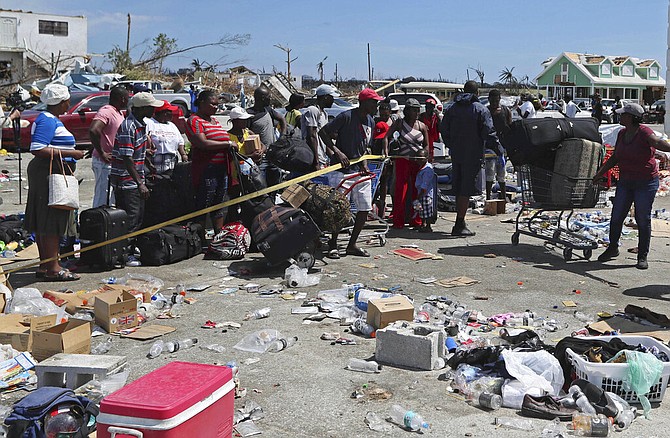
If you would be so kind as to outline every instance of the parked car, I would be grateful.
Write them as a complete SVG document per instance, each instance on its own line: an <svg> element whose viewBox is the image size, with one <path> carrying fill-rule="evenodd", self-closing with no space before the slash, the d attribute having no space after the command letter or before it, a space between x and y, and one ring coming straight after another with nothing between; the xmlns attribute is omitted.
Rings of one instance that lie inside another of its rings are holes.
<svg viewBox="0 0 670 438"><path fill-rule="evenodd" d="M109 91L101 91L97 92L71 92L70 106L66 112L58 117L75 138L78 148L84 149L90 147L89 127L98 110L109 102ZM29 110L24 111L21 115L21 119L29 123L21 128L20 137L21 150L30 150L32 124L40 113L46 110L46 104L40 103ZM2 128L2 147L11 150L17 150L12 127ZM183 112L178 108L173 115L173 121L183 133L185 128L185 120Z"/></svg>
<svg viewBox="0 0 670 438"><path fill-rule="evenodd" d="M645 114L644 119L645 123L664 123L665 111L665 99L661 99L654 102L650 107L649 111Z"/></svg>

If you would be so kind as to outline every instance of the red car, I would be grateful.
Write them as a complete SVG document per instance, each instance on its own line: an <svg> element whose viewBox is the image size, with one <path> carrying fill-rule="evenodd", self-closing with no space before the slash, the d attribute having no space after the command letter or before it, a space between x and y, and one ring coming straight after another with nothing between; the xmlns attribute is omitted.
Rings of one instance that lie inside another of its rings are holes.
<svg viewBox="0 0 670 438"><path fill-rule="evenodd" d="M65 114L59 117L63 124L74 135L78 149L87 149L91 144L89 134L89 127L98 110L109 102L109 91L101 91L97 92L71 92L70 106ZM28 126L21 128L20 141L22 150L28 151L30 147L32 124L39 114L46 109L46 104L40 103L21 114L21 119L29 122ZM2 147L9 150L16 150L13 129L9 127L2 129ZM173 121L183 134L185 126L185 119L181 110L177 109L173 115Z"/></svg>

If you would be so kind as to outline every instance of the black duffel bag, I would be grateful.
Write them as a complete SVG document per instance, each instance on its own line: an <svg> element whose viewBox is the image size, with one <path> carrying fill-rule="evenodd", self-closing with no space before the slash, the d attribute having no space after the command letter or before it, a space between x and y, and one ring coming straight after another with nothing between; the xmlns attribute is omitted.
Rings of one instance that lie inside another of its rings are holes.
<svg viewBox="0 0 670 438"><path fill-rule="evenodd" d="M306 172L314 170L314 152L304 139L300 135L299 131L293 132L281 137L275 142L270 145L267 151L266 156L269 162L282 169L287 171Z"/></svg>
<svg viewBox="0 0 670 438"><path fill-rule="evenodd" d="M186 225L170 225L144 234L137 237L136 244L140 251L140 258L143 265L156 266L173 263L190 258L202 252L202 225L195 223L190 223Z"/></svg>

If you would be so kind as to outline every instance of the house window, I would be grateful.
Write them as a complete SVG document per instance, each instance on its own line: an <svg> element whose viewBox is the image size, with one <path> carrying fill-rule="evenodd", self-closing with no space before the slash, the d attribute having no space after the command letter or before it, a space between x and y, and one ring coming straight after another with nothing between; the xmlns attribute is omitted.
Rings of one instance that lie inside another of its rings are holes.
<svg viewBox="0 0 670 438"><path fill-rule="evenodd" d="M68 36L68 23L66 22L55 21L39 20L39 34L44 34L58 36Z"/></svg>
<svg viewBox="0 0 670 438"><path fill-rule="evenodd" d="M626 89L625 90L625 99L637 100L638 98L638 89L632 88L628 88Z"/></svg>
<svg viewBox="0 0 670 438"><path fill-rule="evenodd" d="M568 82L568 63L562 63L561 66L561 82Z"/></svg>
<svg viewBox="0 0 670 438"><path fill-rule="evenodd" d="M633 76L633 67L630 65L624 65L622 68L622 76Z"/></svg>
<svg viewBox="0 0 670 438"><path fill-rule="evenodd" d="M658 67L654 66L650 67L650 77L655 78L659 77L658 76Z"/></svg>
<svg viewBox="0 0 670 438"><path fill-rule="evenodd" d="M12 66L10 61L0 61L0 80L11 80L11 66Z"/></svg>
<svg viewBox="0 0 670 438"><path fill-rule="evenodd" d="M611 68L610 64L606 63L601 65L601 74L604 75L610 75L611 73Z"/></svg>

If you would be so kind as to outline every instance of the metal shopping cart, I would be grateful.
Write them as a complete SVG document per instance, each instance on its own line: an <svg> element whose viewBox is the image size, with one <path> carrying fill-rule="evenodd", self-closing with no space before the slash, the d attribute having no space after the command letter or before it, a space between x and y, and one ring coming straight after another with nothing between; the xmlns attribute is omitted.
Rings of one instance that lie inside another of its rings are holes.
<svg viewBox="0 0 670 438"><path fill-rule="evenodd" d="M358 172L350 174L346 174L336 189L347 196L355 186L364 182L371 181L372 198L375 199L379 185L380 178L388 159L386 160L368 160L367 165L370 173ZM381 217L373 210L368 213L368 220L364 228L359 237L359 240L377 240L380 246L385 246L387 241L387 236L390 226L388 222ZM339 240L349 239L346 236L351 233L352 227L347 227L341 230ZM328 184L328 176L324 176L313 178L312 181L319 184ZM352 220L357 211L357 208L354 202L350 200L351 204Z"/></svg>
<svg viewBox="0 0 670 438"><path fill-rule="evenodd" d="M571 227L570 219L574 212L574 208L593 208L600 200L600 188L597 184L593 184L591 179L573 178L558 174L545 169L529 165L521 165L516 168L518 183L521 189L522 201L522 207L516 218L516 228L511 240L513 245L518 245L521 234L527 235L541 239L563 249L563 256L566 261L572 260L574 250L582 251L582 258L587 260L591 258L593 250L598 247L598 242L591 237L580 233ZM530 210L534 210L526 222L521 220L524 213L528 214ZM560 212L556 215L548 215L547 212Z"/></svg>

